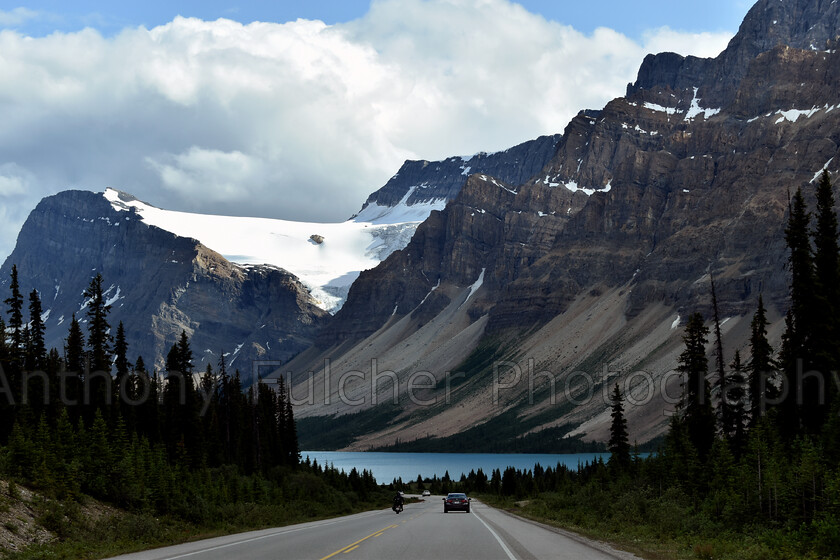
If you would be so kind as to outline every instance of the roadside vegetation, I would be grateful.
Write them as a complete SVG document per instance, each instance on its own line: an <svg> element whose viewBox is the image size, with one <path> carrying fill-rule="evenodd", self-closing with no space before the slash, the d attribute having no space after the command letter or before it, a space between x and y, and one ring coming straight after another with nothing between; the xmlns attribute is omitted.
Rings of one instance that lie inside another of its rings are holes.
<svg viewBox="0 0 840 560"><path fill-rule="evenodd" d="M184 331L167 356L165 377L147 369L141 357L128 361L128 346L121 322L112 339L101 276L94 277L86 294L85 318L81 323L72 316L63 352L44 349L44 327L38 291L30 292L27 321L16 270L13 266L6 322L0 322L0 393L0 478L7 482L0 484L0 517L9 514L0 531L9 536L0 552L5 558L97 558L226 533L277 526L383 507L390 503L390 491L378 487L369 471L345 473L300 461L295 421L285 386L258 382L245 389L238 371L228 373L224 352L216 368L194 373L189 338Z"/></svg>
<svg viewBox="0 0 840 560"><path fill-rule="evenodd" d="M816 191L816 214L812 217L799 190L792 197L786 234L790 255L790 305L781 347L775 350L768 342L766 312L760 295L751 325L750 354L745 361L737 351L727 356L722 343L714 279L710 280L711 332L700 313L691 314L685 326L685 348L679 358L679 370L683 375L683 395L659 451L643 459L632 450L624 412L624 398L618 384L613 389L609 461L590 464L576 472L561 465L491 473L473 472L459 480L416 481L435 492L464 491L519 514L611 542L647 558L745 559L795 559L840 558L840 378L840 257L836 214L829 175L824 172ZM711 368L706 352L710 337L714 351Z"/></svg>

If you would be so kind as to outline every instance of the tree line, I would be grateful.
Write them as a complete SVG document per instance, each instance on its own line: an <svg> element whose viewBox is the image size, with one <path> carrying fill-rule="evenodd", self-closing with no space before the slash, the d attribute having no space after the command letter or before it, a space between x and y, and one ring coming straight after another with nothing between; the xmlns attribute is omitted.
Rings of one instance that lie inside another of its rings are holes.
<svg viewBox="0 0 840 560"><path fill-rule="evenodd" d="M112 336L107 302L101 274L94 276L84 294L82 321L73 314L62 349L46 349L44 315L38 290L29 293L27 317L16 265L12 267L5 319L0 318L0 468L7 475L65 498L87 493L126 506L152 507L167 511L172 497L182 495L184 473L196 473L208 469L231 468L245 476L265 476L279 468L296 469L300 461L294 416L288 392L281 379L273 386L261 381L245 389L238 370L229 373L223 351L215 368L209 363L203 372L194 371L192 350L185 330L167 353L165 371L148 370L141 355L129 360L130 347L121 321Z"/></svg>
<svg viewBox="0 0 840 560"><path fill-rule="evenodd" d="M449 478L421 481L437 490L479 492L500 500L532 498L528 513L612 536L622 533L635 539L644 534L652 542L683 539L695 543L705 538L709 545L694 545L696 557L837 557L840 552L840 399L837 388L840 364L840 255L837 220L830 176L824 171L816 187L814 215L809 212L801 188L791 197L785 236L789 252L790 302L780 347L775 349L768 340L768 312L760 295L751 321L748 358L736 350L726 357L714 279L710 281L711 329L701 313L692 313L686 322L678 369L682 376L682 394L659 451L644 458L633 450L620 386L613 387L608 461L597 460L578 469L535 465L534 469L493 471L489 477L479 470L452 482ZM733 556L731 540L744 552ZM711 338L711 365L706 351Z"/></svg>

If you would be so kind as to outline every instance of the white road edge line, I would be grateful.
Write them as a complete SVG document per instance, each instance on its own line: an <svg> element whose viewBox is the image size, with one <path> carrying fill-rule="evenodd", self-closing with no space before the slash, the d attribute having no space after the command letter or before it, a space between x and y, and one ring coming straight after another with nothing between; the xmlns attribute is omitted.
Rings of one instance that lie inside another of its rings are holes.
<svg viewBox="0 0 840 560"><path fill-rule="evenodd" d="M508 548L497 533L482 519L478 515L474 513L475 517L480 521L495 538L502 548L506 554L509 560L516 560L516 558Z"/></svg>
<svg viewBox="0 0 840 560"><path fill-rule="evenodd" d="M175 560L226 548L264 539L283 535L314 528L318 528L338 523L342 520L340 519L314 525L282 531L256 537L241 540L234 542L203 549L161 559L163 560ZM366 514L364 517L370 516Z"/></svg>

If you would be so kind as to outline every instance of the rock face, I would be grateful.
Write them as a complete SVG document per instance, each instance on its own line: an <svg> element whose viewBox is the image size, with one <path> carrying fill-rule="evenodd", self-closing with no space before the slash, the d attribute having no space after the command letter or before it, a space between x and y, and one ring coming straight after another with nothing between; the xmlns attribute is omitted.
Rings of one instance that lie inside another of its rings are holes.
<svg viewBox="0 0 840 560"><path fill-rule="evenodd" d="M228 353L227 362L249 379L255 360L286 361L308 346L328 314L315 306L295 277L279 268L236 266L194 240L176 236L139 220L133 212L117 212L101 194L82 191L68 191L43 199L24 223L15 249L0 269L1 287L7 291L12 263L17 265L22 292L38 289L47 318L47 346L62 349L73 312L81 323L85 318L83 293L94 275L101 272L112 309L109 320L114 330L121 320L125 326L131 361L142 355L146 364L162 369L166 353L184 329L190 336L196 367L201 370L206 362L217 366L220 352Z"/></svg>
<svg viewBox="0 0 840 560"><path fill-rule="evenodd" d="M539 172L553 154L562 135L558 135L542 136L534 140L528 141L503 151L489 154L483 152L467 157L452 157L442 161L406 161L395 175L380 189L371 194L362 209L373 203L382 206L394 206L409 194L404 203L410 205L438 200L451 200L455 198L470 174L483 173L513 184L520 184Z"/></svg>
<svg viewBox="0 0 840 560"><path fill-rule="evenodd" d="M746 335L738 320L753 312L759 293L778 314L787 308L785 222L789 193L800 187L812 205L815 180L825 168L835 177L840 168L840 62L836 35L840 26L840 3L823 0L762 0L753 7L727 49L715 59L684 58L671 52L647 57L626 96L609 102L601 111L584 111L570 122L545 168L524 181L507 180L484 173L473 174L444 211L432 213L406 248L358 278L345 305L318 337L317 346L292 364L292 372L314 371L325 356L349 366L377 357L363 352L367 346L395 356L390 366L396 373L456 366L466 370L473 396L461 403L466 412L438 408L435 415L407 408L398 420L374 426L358 441L388 443L430 433L450 436L508 411L486 406L481 413L466 403L489 384L490 364L476 367L484 354L524 363L532 358L536 368L556 372L583 365L599 371L620 362L630 368L647 363L655 379L674 365L679 346L680 318L697 309L710 317L709 274L714 274L723 315L733 318L729 344L743 347ZM604 433L606 403L548 408L545 399L522 393L511 402L518 420L540 416L539 423L523 425L523 432L568 423L585 425L590 438ZM434 348L402 365L395 354L406 353L425 327L454 307L459 311L446 325L459 324L465 343L436 362ZM631 410L630 421L651 437L665 429L662 399ZM574 322L584 317L607 317L613 323L592 331ZM347 413L333 401L330 407L314 405L302 415ZM570 350L557 336L574 338L582 331L593 335ZM654 331L662 338L656 344L647 336Z"/></svg>

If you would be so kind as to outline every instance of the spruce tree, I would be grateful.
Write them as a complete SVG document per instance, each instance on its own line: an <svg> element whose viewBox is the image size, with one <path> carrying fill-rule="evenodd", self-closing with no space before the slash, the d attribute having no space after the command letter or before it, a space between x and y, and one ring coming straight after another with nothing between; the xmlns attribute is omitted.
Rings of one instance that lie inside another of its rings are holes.
<svg viewBox="0 0 840 560"><path fill-rule="evenodd" d="M47 355L47 351L45 345L45 327L42 318L43 311L38 291L33 289L29 296L29 305L30 319L29 326L30 364L28 364L28 369L33 370L37 369L41 370L45 369L45 364Z"/></svg>
<svg viewBox="0 0 840 560"><path fill-rule="evenodd" d="M796 190L790 205L788 223L785 233L786 240L790 253L788 261L790 276L790 306L786 322L786 328L782 355L783 391L784 400L779 409L778 417L780 432L787 437L792 437L799 429L802 423L801 412L797 400L802 397L810 418L816 403L812 402L816 396L809 390L799 394L800 374L811 369L815 352L815 330L818 326L816 289L811 242L809 232L810 217L800 188ZM813 430L813 426L806 426L806 429Z"/></svg>
<svg viewBox="0 0 840 560"><path fill-rule="evenodd" d="M773 350L767 338L767 328L769 323L766 314L763 297L759 294L758 307L751 321L751 334L750 339L751 359L746 367L747 377L747 399L750 404L750 415L749 426L753 427L766 412L766 403L775 397L775 388L769 381L776 367L773 357Z"/></svg>
<svg viewBox="0 0 840 560"><path fill-rule="evenodd" d="M608 446L611 456L608 463L623 471L629 468L631 460L629 438L627 423L624 413L623 398L617 383L611 396L611 416L612 420L610 428L610 435Z"/></svg>
<svg viewBox="0 0 840 560"><path fill-rule="evenodd" d="M840 247L838 247L838 222L835 210L835 202L829 173L824 169L816 190L816 203L815 228L813 232L814 252L814 264L817 306L815 312L817 323L814 329L814 361L811 366L822 375L825 383L824 395L819 394L821 388L812 386L817 380L807 380L804 389L806 398L812 402L805 402L805 422L815 431L819 429L827 412L831 408L836 389L831 380L831 372L836 371L840 368L840 349L836 343L840 334L840 320L837 315L840 311ZM806 408L810 406L817 406L811 415Z"/></svg>
<svg viewBox="0 0 840 560"><path fill-rule="evenodd" d="M739 350L736 350L730 368L731 372L728 378L728 385L726 395L731 407L731 423L725 429L729 438L731 449L736 458L740 457L746 442L746 438L748 422L747 413L745 408L746 384L744 369Z"/></svg>
<svg viewBox="0 0 840 560"><path fill-rule="evenodd" d="M85 369L85 362L86 356L84 346L84 337L79 323L74 312L71 318L71 321L65 347L65 359L67 371L83 376Z"/></svg>
<svg viewBox="0 0 840 560"><path fill-rule="evenodd" d="M720 423L720 433L726 437L731 437L730 431L733 425L733 417L732 406L727 397L727 389L730 384L726 374L720 322L719 309L714 280L713 276L710 277L713 312L713 318L715 342L715 367L717 375L718 398L718 419Z"/></svg>
<svg viewBox="0 0 840 560"><path fill-rule="evenodd" d="M708 371L708 364L705 347L709 330L704 324L702 316L698 313L694 313L689 316L683 339L686 347L679 357L678 371L684 375L683 396L679 405L680 413L680 421L684 424L687 437L703 462L707 456L715 437L715 417L711 402L709 384L706 378Z"/></svg>
<svg viewBox="0 0 840 560"><path fill-rule="evenodd" d="M111 372L111 345L110 326L107 320L107 316L111 308L106 304L102 287L103 281L101 274L97 274L92 280L88 288L84 293L84 297L88 298L87 311L89 335L88 342L90 353L90 371Z"/></svg>
<svg viewBox="0 0 840 560"><path fill-rule="evenodd" d="M129 362L127 357L128 349L128 344L126 338L123 322L121 320L118 325L114 346L114 364L116 372L116 385L119 387L120 382L129 374Z"/></svg>
<svg viewBox="0 0 840 560"><path fill-rule="evenodd" d="M23 330L23 297L20 290L17 267L13 264L11 274L11 285L10 283L11 296L4 301L8 306L8 312L9 318L8 327L11 331L10 343L12 358L21 364L23 349L22 328Z"/></svg>

